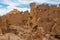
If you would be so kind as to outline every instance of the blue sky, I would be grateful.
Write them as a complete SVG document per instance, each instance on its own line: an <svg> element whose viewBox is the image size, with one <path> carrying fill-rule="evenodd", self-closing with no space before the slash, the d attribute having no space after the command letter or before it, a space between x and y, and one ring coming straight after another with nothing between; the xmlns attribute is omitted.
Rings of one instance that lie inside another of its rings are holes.
<svg viewBox="0 0 60 40"><path fill-rule="evenodd" d="M60 4L60 0L0 0L0 15L3 15L10 11L14 9L19 9L17 10L23 11L28 10L29 11L30 10L30 6L28 5L32 2L35 2L36 4L47 3L52 4L56 4L56 5Z"/></svg>

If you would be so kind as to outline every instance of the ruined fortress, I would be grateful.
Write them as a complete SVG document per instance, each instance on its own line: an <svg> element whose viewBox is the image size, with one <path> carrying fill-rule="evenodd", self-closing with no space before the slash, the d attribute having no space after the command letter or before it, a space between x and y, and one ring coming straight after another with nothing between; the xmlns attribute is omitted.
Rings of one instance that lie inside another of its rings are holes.
<svg viewBox="0 0 60 40"><path fill-rule="evenodd" d="M27 11L23 12L16 9L13 10L6 14L7 15L0 16L0 34L5 35L10 33L15 35L19 36L19 39L18 40L53 40L60 39L60 6L57 7L56 5L49 6L46 4L36 5L35 3L31 3L30 6L30 12ZM12 40L7 37L8 38L3 40L9 40L7 39ZM0 38L0 40L1 40L4 38ZM17 40L18 39L15 39L13 40ZM17 38L17 37L16 36L16 38Z"/></svg>

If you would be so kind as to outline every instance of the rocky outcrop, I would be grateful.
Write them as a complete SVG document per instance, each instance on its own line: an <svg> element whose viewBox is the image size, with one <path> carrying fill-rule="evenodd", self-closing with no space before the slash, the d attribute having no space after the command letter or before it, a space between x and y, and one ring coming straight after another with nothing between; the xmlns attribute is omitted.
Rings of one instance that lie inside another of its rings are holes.
<svg viewBox="0 0 60 40"><path fill-rule="evenodd" d="M56 40L56 39L60 39L60 6L58 7L56 5L48 6L47 4L36 5L35 3L31 3L30 6L31 9L30 9L30 12L26 11L25 12L19 11L17 9L15 9L6 14L7 14L0 17L0 28L1 30L0 30L0 34L3 35L5 37L4 35L6 35L7 34L8 36L6 36L7 38L6 40L8 40L8 37L9 35L11 35L11 39L10 39L10 37L9 37L9 40ZM14 39L15 38L15 36L18 36L16 37L17 39ZM12 36L12 35L14 35ZM13 36L14 36L14 37ZM2 37L3 38L3 37Z"/></svg>

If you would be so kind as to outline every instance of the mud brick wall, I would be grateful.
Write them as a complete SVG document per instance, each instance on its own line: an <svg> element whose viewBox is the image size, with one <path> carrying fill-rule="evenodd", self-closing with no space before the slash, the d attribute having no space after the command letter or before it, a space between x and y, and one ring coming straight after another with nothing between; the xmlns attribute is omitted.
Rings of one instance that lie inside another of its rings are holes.
<svg viewBox="0 0 60 40"><path fill-rule="evenodd" d="M31 3L30 6L30 12L27 11L23 12L16 9L13 10L8 13L7 14L0 17L0 27L2 34L12 33L15 34L24 40L48 40L46 39L51 40L55 40L56 38L59 39L60 37L59 38L60 34L60 6L58 7L55 5L50 6L46 4L36 5L35 3Z"/></svg>
<svg viewBox="0 0 60 40"><path fill-rule="evenodd" d="M50 32L50 31L53 31L50 28L52 28L52 27L57 27L56 29L56 31L59 31L60 28L57 30L58 26L55 25L58 25L59 23L56 22L60 22L58 21L60 19L60 8L55 5L49 6L46 4L45 6L43 3L42 5L38 5L38 6L35 5L35 3L33 3L31 4L31 7L33 8L31 9L32 11L31 11L32 13L31 14L33 14L34 16L32 16L33 18L32 20L34 20L32 22L35 21L36 24L41 27L43 27L46 30L46 33ZM35 7L34 9L33 7ZM60 32L58 34L60 34ZM34 6L32 7L32 6ZM34 16L36 16L34 17ZM34 4L34 5L33 4ZM33 9L33 10L32 9ZM37 24L38 23L38 24Z"/></svg>

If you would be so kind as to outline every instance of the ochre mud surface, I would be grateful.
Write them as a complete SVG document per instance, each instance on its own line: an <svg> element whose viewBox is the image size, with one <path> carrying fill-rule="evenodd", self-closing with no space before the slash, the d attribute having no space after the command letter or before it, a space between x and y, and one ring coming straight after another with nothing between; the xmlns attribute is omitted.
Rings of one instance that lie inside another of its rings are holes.
<svg viewBox="0 0 60 40"><path fill-rule="evenodd" d="M0 16L0 40L60 40L60 6L58 7L55 5L49 6L46 4L36 5L35 3L31 3L30 6L30 12L27 11L23 12L22 11L20 12L19 10L15 9L6 14L7 15Z"/></svg>

